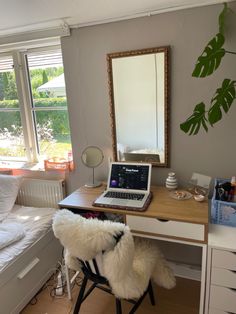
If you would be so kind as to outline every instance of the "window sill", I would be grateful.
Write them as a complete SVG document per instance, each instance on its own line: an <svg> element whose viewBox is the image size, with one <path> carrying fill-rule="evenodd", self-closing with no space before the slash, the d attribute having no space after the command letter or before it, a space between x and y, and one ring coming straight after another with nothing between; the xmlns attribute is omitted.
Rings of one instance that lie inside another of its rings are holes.
<svg viewBox="0 0 236 314"><path fill-rule="evenodd" d="M43 162L36 163L20 162L4 161L0 161L0 171L3 170L8 170L18 169L34 171L45 171L44 164Z"/></svg>
<svg viewBox="0 0 236 314"><path fill-rule="evenodd" d="M45 169L45 166L44 161L39 162L37 163L33 163L18 161L0 161L0 172L3 171L8 171L8 170L12 171L17 170L15 171L20 170L24 171L25 170L29 171L46 172L53 173L51 172L59 173L63 174L69 171L73 171L74 168L68 169L70 168L65 169L61 168L56 169L56 168L49 169Z"/></svg>

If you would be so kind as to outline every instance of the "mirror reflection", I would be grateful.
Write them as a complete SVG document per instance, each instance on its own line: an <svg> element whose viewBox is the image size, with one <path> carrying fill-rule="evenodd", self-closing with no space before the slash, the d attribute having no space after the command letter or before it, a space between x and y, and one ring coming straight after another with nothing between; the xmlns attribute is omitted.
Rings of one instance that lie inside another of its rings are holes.
<svg viewBox="0 0 236 314"><path fill-rule="evenodd" d="M107 58L108 62L108 66L110 97L113 143L113 151L114 159L120 161L135 161L152 162L153 165L160 166L168 166L168 138L167 127L168 85L168 47L162 47L160 48L144 49L142 50L108 54Z"/></svg>

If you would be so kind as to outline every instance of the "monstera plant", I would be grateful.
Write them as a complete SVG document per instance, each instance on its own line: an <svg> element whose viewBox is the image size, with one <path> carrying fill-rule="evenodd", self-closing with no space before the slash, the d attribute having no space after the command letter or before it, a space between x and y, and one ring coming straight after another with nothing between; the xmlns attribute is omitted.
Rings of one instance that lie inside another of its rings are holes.
<svg viewBox="0 0 236 314"><path fill-rule="evenodd" d="M216 91L207 110L205 103L201 102L196 105L191 116L184 122L180 124L181 130L190 135L196 135L202 127L207 133L209 126L212 127L223 118L223 113L228 113L229 110L236 98L236 81L225 77L220 87ZM192 76L200 78L209 76L219 67L222 59L227 53L236 54L236 52L226 51L223 47L225 40L224 32L226 16L230 11L234 13L225 3L222 11L219 16L219 31L214 38L209 41L203 52L199 57L195 66Z"/></svg>

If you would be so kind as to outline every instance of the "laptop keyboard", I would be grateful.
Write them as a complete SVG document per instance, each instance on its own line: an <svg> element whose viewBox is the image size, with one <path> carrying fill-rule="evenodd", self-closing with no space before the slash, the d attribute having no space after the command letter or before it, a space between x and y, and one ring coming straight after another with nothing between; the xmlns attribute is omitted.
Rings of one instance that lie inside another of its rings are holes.
<svg viewBox="0 0 236 314"><path fill-rule="evenodd" d="M115 198L121 199L136 200L142 200L145 195L146 194L132 193L120 192L108 191L104 196L104 197Z"/></svg>

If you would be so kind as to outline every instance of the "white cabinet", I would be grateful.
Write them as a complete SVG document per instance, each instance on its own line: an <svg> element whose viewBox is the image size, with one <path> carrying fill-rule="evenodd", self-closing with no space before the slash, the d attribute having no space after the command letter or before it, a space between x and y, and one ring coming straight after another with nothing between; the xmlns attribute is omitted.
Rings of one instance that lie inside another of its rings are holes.
<svg viewBox="0 0 236 314"><path fill-rule="evenodd" d="M230 314L236 313L236 228L217 225L210 225L208 243L208 254L207 277L206 293L205 314Z"/></svg>

